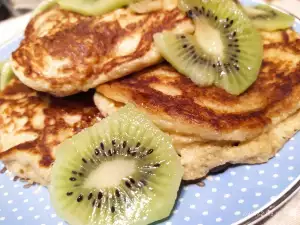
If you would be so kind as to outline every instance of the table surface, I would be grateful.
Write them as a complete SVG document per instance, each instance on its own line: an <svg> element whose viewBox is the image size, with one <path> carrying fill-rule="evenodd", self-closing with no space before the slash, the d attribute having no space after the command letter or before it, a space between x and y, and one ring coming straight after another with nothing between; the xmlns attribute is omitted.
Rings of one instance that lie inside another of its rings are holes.
<svg viewBox="0 0 300 225"><path fill-rule="evenodd" d="M264 225L300 225L300 192L296 196L281 209L271 218L264 223ZM24 30L27 24L30 19L30 14L29 14L16 18L10 19L6 21L0 23L0 46L8 42L13 38L21 34ZM299 18L300 18L300 0L267 0L275 5L287 10Z"/></svg>

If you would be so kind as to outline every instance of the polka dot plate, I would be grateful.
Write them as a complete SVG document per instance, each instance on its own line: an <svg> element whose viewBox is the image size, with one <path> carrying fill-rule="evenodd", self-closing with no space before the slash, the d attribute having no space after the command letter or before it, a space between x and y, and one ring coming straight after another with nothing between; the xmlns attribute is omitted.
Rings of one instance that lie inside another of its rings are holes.
<svg viewBox="0 0 300 225"><path fill-rule="evenodd" d="M205 180L205 186L190 185L183 187L176 206L170 218L156 224L171 225L215 225L219 224L226 225L233 224L238 225L255 224L263 218L269 215L277 208L286 202L300 188L300 132L289 141L277 155L267 163L262 165L232 167L222 174L210 176ZM4 174L0 175L0 224L13 225L65 225L66 223L56 215L54 210L51 206L47 189L40 186L33 186L27 189L23 189L24 183L17 181L13 181L13 176L8 171ZM17 48L20 40L15 40L0 48L0 60L8 58L11 52ZM300 33L300 21L297 20L294 27ZM243 4L253 4L253 1L243 0Z"/></svg>

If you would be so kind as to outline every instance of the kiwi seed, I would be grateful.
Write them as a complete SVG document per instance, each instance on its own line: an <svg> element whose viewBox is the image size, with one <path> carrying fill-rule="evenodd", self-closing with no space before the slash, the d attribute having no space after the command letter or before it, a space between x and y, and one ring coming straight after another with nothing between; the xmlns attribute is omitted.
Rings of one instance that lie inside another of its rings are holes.
<svg viewBox="0 0 300 225"><path fill-rule="evenodd" d="M148 155L152 154L154 150L152 149L151 149L147 152L147 156Z"/></svg>
<svg viewBox="0 0 300 225"><path fill-rule="evenodd" d="M97 157L100 153L101 152L97 149L95 149L95 154Z"/></svg>
<svg viewBox="0 0 300 225"><path fill-rule="evenodd" d="M134 179L132 178L130 178L130 182L133 184L135 184L136 183Z"/></svg>
<svg viewBox="0 0 300 225"><path fill-rule="evenodd" d="M104 151L105 150L103 142L101 142L100 145L101 149Z"/></svg>
<svg viewBox="0 0 300 225"><path fill-rule="evenodd" d="M125 184L130 190L132 186L131 185L128 181L125 181Z"/></svg>
<svg viewBox="0 0 300 225"><path fill-rule="evenodd" d="M88 200L91 200L93 196L93 193L90 193L88 196Z"/></svg>
<svg viewBox="0 0 300 225"><path fill-rule="evenodd" d="M111 208L111 212L114 213L115 211L115 207L113 205Z"/></svg>
<svg viewBox="0 0 300 225"><path fill-rule="evenodd" d="M82 194L80 194L77 199L77 202L81 202L83 199L84 198Z"/></svg>
<svg viewBox="0 0 300 225"><path fill-rule="evenodd" d="M98 194L98 199L101 200L103 196L103 194L104 193L100 192Z"/></svg>

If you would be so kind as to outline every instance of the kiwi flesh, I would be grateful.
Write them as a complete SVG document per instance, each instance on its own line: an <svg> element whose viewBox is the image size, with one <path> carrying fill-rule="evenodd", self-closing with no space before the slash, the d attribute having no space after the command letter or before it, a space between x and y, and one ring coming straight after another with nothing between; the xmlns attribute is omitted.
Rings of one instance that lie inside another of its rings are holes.
<svg viewBox="0 0 300 225"><path fill-rule="evenodd" d="M127 105L95 125L65 141L56 150L56 160L53 166L50 187L50 194L53 205L59 216L72 225L79 224L90 225L103 224L107 225L140 224L149 224L155 221L168 217L174 205L183 174L183 169L180 163L179 157L176 153L171 143L171 138L155 127L151 121L133 105Z"/></svg>
<svg viewBox="0 0 300 225"><path fill-rule="evenodd" d="M75 12L83 15L90 16L95 16L104 14L127 5L131 3L134 0L82 0L57 0L58 3L61 8L66 10Z"/></svg>
<svg viewBox="0 0 300 225"><path fill-rule="evenodd" d="M176 8L178 4L178 0L133 0L133 1L129 6L128 8L132 11L136 13L141 14L148 13L160 10L165 10L170 11Z"/></svg>
<svg viewBox="0 0 300 225"><path fill-rule="evenodd" d="M4 62L0 63L0 91L4 90L5 88L14 76L14 73L12 69L11 65L9 61Z"/></svg>
<svg viewBox="0 0 300 225"><path fill-rule="evenodd" d="M260 34L254 27L248 17L239 6L231 0L208 0L204 1L194 0L179 0L179 6L189 17L193 19L195 26L195 33L192 35L186 34L180 35L169 32L158 33L153 37L156 45L163 56L168 61L181 73L189 77L192 81L200 86L209 86L214 84L231 94L238 95L247 90L256 80L261 66L263 54L263 46Z"/></svg>
<svg viewBox="0 0 300 225"><path fill-rule="evenodd" d="M293 26L295 20L293 16L287 14L277 10L269 6L264 4L260 4L253 7L244 7L244 9L247 14L252 21L255 27L261 30L271 31L289 28Z"/></svg>
<svg viewBox="0 0 300 225"><path fill-rule="evenodd" d="M56 5L57 5L57 0L45 0L41 2L35 9L32 14L32 16L35 16L42 12L51 8Z"/></svg>
<svg viewBox="0 0 300 225"><path fill-rule="evenodd" d="M163 7L165 10L169 10L169 11L174 9L177 8L178 4L178 0L162 0Z"/></svg>
<svg viewBox="0 0 300 225"><path fill-rule="evenodd" d="M131 4L130 4L128 8L132 11L139 14L147 13L155 11L162 9L163 5L161 0L136 0Z"/></svg>
<svg viewBox="0 0 300 225"><path fill-rule="evenodd" d="M1 71L5 63L6 62L0 62L0 74L1 76Z"/></svg>

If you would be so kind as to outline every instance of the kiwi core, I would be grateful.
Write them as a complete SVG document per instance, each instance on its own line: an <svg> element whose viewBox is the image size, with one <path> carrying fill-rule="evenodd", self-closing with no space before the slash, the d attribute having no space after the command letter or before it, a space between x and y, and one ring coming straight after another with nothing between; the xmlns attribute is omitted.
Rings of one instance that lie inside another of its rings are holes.
<svg viewBox="0 0 300 225"><path fill-rule="evenodd" d="M207 19L203 18L200 19L198 18L194 20L196 26L195 35L197 41L201 48L207 53L216 57L223 58L224 49L223 42L222 40L220 31L212 26Z"/></svg>
<svg viewBox="0 0 300 225"><path fill-rule="evenodd" d="M132 176L135 172L137 167L136 162L135 160L123 159L116 159L114 160L105 162L99 165L98 168L91 172L84 184L84 187L93 189L94 188L100 190L100 189L114 187L120 185L121 182L124 177Z"/></svg>

